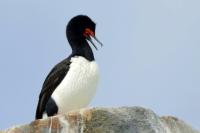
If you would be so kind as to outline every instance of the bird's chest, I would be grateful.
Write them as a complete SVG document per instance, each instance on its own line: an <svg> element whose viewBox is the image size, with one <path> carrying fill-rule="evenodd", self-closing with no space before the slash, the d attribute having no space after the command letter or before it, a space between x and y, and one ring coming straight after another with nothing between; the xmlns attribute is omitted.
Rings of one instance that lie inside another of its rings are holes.
<svg viewBox="0 0 200 133"><path fill-rule="evenodd" d="M71 59L71 62L69 70L67 74L64 78L60 85L59 85L53 93L52 96L56 103L59 107L59 112L63 112L68 111L86 106L90 101L94 95L96 91L97 84L99 76L98 66L95 61L91 62L82 57L75 57Z"/></svg>

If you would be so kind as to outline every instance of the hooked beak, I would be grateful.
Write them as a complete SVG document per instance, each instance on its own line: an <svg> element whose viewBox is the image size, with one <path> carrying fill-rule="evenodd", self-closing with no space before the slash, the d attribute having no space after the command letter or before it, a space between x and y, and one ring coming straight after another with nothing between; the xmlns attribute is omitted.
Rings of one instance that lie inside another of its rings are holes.
<svg viewBox="0 0 200 133"><path fill-rule="evenodd" d="M96 47L95 43L92 41L92 38L101 45L102 48L103 44L97 38L95 35L94 32L89 29L88 28L86 29L84 35L88 41L90 41L91 44L95 47L96 50L98 50L98 48ZM91 37L93 37L91 38Z"/></svg>

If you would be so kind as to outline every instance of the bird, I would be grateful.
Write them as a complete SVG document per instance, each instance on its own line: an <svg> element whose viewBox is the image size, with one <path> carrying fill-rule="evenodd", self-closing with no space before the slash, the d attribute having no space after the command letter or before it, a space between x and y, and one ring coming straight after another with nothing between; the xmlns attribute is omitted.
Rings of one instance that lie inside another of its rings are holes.
<svg viewBox="0 0 200 133"><path fill-rule="evenodd" d="M99 68L97 63L95 60L94 55L92 49L89 45L93 45L96 50L98 50L97 46L95 45L94 40L102 46L104 45L99 41L95 35L96 23L90 18L86 15L77 15L71 19L68 23L66 27L66 36L70 46L72 50L71 54L66 58L53 67L50 72L45 79L40 93L35 116L35 119L41 119L49 117L85 107L90 103L95 94L99 78Z"/></svg>

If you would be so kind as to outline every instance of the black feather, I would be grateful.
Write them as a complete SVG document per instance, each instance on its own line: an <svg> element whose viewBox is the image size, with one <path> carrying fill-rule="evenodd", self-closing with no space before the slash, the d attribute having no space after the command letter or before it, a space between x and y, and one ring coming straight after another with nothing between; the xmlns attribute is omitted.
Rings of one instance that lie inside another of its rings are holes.
<svg viewBox="0 0 200 133"><path fill-rule="evenodd" d="M56 88L62 81L69 70L71 61L70 63L71 56L70 56L56 65L51 71L48 75L44 82L42 89L39 96L39 101L37 107L35 119L41 119L46 107L46 105L50 98L52 94Z"/></svg>

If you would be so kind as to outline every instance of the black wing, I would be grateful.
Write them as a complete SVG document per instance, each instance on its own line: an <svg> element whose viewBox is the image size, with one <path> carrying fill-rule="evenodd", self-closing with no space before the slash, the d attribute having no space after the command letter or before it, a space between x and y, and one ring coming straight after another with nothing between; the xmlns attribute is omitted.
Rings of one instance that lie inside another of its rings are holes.
<svg viewBox="0 0 200 133"><path fill-rule="evenodd" d="M35 118L36 119L41 119L47 103L52 94L56 88L64 78L67 73L69 69L71 61L70 63L70 57L62 61L53 68L50 72L45 80L43 85L42 88L42 89L39 96L39 101L37 107Z"/></svg>

